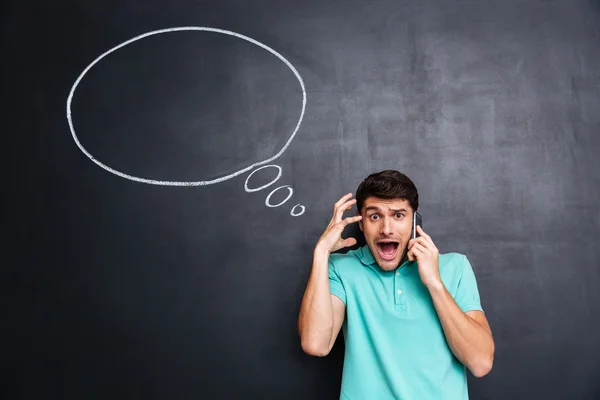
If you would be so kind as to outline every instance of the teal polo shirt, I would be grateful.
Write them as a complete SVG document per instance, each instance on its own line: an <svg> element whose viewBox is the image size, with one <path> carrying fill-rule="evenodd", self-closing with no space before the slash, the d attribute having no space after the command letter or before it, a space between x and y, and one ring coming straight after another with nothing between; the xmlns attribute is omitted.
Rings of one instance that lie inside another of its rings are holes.
<svg viewBox="0 0 600 400"><path fill-rule="evenodd" d="M376 262L367 245L344 254L333 253L329 258L329 272L330 292L341 299L346 304L346 314L342 328L345 345L345 351L340 400L467 400L468 396L466 367L454 356L446 341L443 330L429 293L420 278L417 262L407 261L392 271L383 271ZM463 254L448 253L439 255L440 275L446 288L463 311L482 310L475 276L469 261Z"/></svg>

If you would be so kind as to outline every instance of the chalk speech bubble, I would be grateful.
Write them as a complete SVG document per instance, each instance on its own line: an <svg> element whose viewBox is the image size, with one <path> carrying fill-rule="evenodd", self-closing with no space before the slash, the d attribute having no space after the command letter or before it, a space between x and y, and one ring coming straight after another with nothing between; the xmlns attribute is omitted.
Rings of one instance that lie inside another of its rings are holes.
<svg viewBox="0 0 600 400"><path fill-rule="evenodd" d="M294 66L283 56L268 46L254 39L238 33L222 29L206 27L186 26L188 27L176 27L157 30L145 33L135 37L120 44L103 53L84 69L75 82L72 87L67 100L67 118L72 136L79 149L91 160L104 169L118 176L135 181L149 184L171 186L200 186L218 183L230 179L246 172L258 166L267 164L280 157L289 146L297 133L304 116L307 101L306 92L303 80ZM89 70L96 64L104 58L115 51L141 39L151 36L176 31L204 31L224 34L245 40L262 48L270 52L282 61L295 75L302 89L302 107L299 119L292 133L289 138L280 150L274 155L264 160L253 163L233 173L210 180L194 181L167 181L148 179L130 175L114 169L97 160L92 154L88 152L80 142L77 136L72 119L71 110L71 105L74 94L79 84Z"/></svg>

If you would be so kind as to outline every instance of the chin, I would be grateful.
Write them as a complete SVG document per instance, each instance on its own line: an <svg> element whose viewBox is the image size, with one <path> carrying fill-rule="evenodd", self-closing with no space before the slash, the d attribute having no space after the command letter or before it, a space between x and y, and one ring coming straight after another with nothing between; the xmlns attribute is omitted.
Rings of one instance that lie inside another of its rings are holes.
<svg viewBox="0 0 600 400"><path fill-rule="evenodd" d="M392 261L384 260L377 260L377 262L380 268L385 271L391 271L396 269L399 265L399 260L390 260Z"/></svg>

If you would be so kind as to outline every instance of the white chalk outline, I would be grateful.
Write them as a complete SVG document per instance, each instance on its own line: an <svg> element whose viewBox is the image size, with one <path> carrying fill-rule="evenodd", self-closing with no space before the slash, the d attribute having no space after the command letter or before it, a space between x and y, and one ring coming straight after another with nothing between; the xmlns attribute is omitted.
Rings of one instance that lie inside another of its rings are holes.
<svg viewBox="0 0 600 400"><path fill-rule="evenodd" d="M293 194L294 191L291 185L283 185L272 190L266 198L265 202L265 206L273 208L281 206L289 200ZM273 194L279 190L286 188L287 188L289 192L288 196L281 202L277 204L273 205L270 203L270 199Z"/></svg>
<svg viewBox="0 0 600 400"><path fill-rule="evenodd" d="M270 164L270 165L263 166L259 168L258 168L251 173L250 173L246 179L244 187L246 192L256 192L261 190L270 186L279 180L282 174L282 168L279 166L274 164ZM260 187L253 189L249 189L248 186L248 182L252 175L258 171L265 168L269 168L267 167L274 167L278 169L278 175L270 182Z"/></svg>
<svg viewBox="0 0 600 400"><path fill-rule="evenodd" d="M306 210L305 206L304 206L300 204L296 204L292 209L290 212L290 215L295 217L304 214L305 210ZM302 209L303 210L298 213L294 213L294 211L297 207L301 207Z"/></svg>
<svg viewBox="0 0 600 400"><path fill-rule="evenodd" d="M280 179L282 173L282 169L279 165L271 164L269 165L263 166L253 171L246 179L244 187L246 192L256 192L266 188L272 185ZM284 185L272 190L265 200L265 205L272 208L280 206L287 202L293 194L293 188L289 185ZM262 169L268 168L273 167L278 169L278 175L270 182L264 185L257 188L253 189L248 188L248 182L252 175ZM282 202L276 205L271 205L270 200L271 196L278 190L284 188L288 188L290 193ZM295 217L304 214L306 207L300 204L296 204L289 213ZM296 213L293 211L298 207L302 208L300 212Z"/></svg>
<svg viewBox="0 0 600 400"><path fill-rule="evenodd" d="M112 173L124 178L139 182L158 185L173 186L202 186L221 182L227 180L244 173L260 165L266 164L280 157L286 150L297 133L304 116L306 105L306 91L303 80L298 72L295 68L287 59L271 48L264 44L254 39L238 33L222 29L206 27L187 26L185 27L176 27L157 30L142 34L118 45L107 51L94 60L91 64L87 66L79 76L72 87L67 100L67 117L72 136L76 144L84 154L99 166ZM71 114L71 104L75 90L80 82L88 71L97 63L102 59L111 53L131 43L149 36L165 33L178 31L205 31L225 34L245 40L258 46L268 51L277 57L291 69L301 85L303 97L301 115L291 136L279 152L270 158L252 164L238 171L222 177L211 180L203 181L164 181L142 178L126 174L109 167L96 159L82 146L77 137L73 124Z"/></svg>

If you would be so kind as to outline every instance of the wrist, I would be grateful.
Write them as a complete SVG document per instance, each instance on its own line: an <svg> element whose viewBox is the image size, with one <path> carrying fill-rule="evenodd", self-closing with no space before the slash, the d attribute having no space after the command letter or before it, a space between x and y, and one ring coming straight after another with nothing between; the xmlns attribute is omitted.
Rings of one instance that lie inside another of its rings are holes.
<svg viewBox="0 0 600 400"><path fill-rule="evenodd" d="M441 279L435 279L430 282L429 282L425 285L431 294L441 292L445 290L445 287Z"/></svg>
<svg viewBox="0 0 600 400"><path fill-rule="evenodd" d="M330 249L325 245L321 243L317 243L317 244L314 249L314 254L312 254L316 257L324 257L322 256L328 257L331 253Z"/></svg>
<svg viewBox="0 0 600 400"><path fill-rule="evenodd" d="M319 275L323 273L324 270L328 270L329 258L330 252L325 248L320 248L315 247L313 257L313 262L312 273L315 273Z"/></svg>

